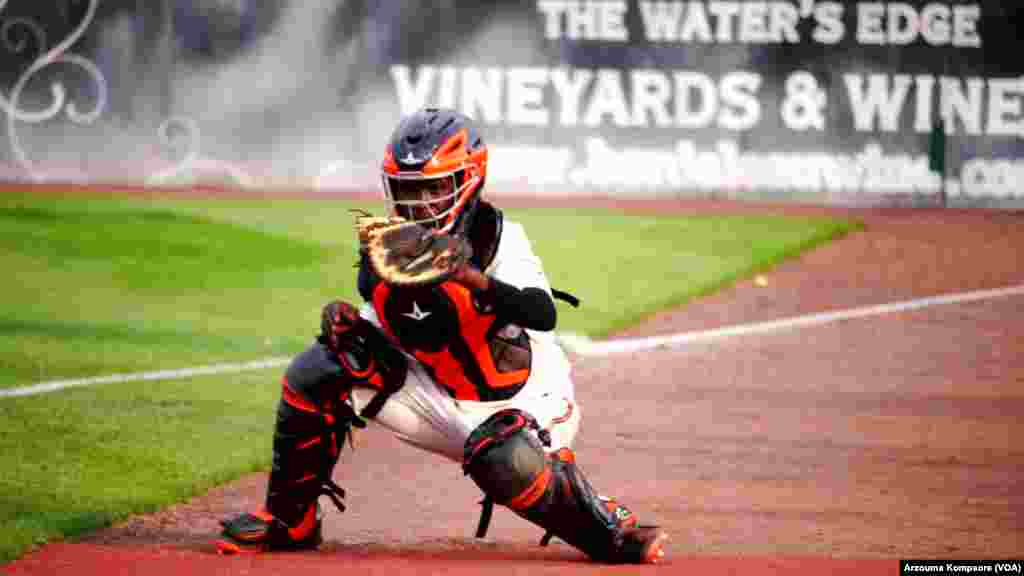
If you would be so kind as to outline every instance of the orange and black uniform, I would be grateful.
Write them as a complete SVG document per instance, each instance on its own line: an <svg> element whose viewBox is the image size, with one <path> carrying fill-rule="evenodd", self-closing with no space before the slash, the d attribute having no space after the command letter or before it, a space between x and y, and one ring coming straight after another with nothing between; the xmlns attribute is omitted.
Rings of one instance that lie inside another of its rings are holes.
<svg viewBox="0 0 1024 576"><path fill-rule="evenodd" d="M453 281L425 287L394 287L381 282L364 256L360 263L358 285L361 296L372 305L384 330L396 340L406 352L417 358L436 381L453 397L460 400L493 401L510 399L525 385L531 370L531 351L528 335L523 329L552 330L557 319L554 302L548 293L538 288L517 288L491 277L488 291L475 292ZM502 213L490 204L481 201L467 235L473 247L472 265L484 271L493 259L501 238Z"/></svg>

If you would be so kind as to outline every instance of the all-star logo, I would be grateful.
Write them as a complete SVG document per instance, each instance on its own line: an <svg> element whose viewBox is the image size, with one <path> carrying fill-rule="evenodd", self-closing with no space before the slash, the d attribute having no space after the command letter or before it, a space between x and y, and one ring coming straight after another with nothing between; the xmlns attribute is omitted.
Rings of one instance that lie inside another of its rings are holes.
<svg viewBox="0 0 1024 576"><path fill-rule="evenodd" d="M403 313L401 314L416 321L422 321L433 313L428 311L426 312L422 311L419 307L417 302L413 300L413 308L411 312Z"/></svg>

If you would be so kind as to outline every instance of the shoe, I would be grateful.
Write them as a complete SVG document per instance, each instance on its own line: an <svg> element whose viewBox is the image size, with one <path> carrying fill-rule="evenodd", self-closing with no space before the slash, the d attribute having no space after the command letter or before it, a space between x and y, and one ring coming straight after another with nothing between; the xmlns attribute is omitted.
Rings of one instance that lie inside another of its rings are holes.
<svg viewBox="0 0 1024 576"><path fill-rule="evenodd" d="M296 526L290 527L265 510L260 510L255 513L243 513L233 518L221 521L223 538L214 542L219 554L226 555L291 550L308 550L317 548L322 542L322 516L318 505L313 505Z"/></svg>
<svg viewBox="0 0 1024 576"><path fill-rule="evenodd" d="M664 543L668 537L668 533L656 526L639 526L636 516L626 507L618 503L616 499L603 496L597 496L608 511L615 519L622 535L621 544L613 558L613 562L639 564L655 564L665 559Z"/></svg>
<svg viewBox="0 0 1024 576"><path fill-rule="evenodd" d="M644 564L655 564L663 561L666 556L664 545L668 538L667 532L656 526L633 526L623 529L623 539L618 555L618 560L623 563Z"/></svg>

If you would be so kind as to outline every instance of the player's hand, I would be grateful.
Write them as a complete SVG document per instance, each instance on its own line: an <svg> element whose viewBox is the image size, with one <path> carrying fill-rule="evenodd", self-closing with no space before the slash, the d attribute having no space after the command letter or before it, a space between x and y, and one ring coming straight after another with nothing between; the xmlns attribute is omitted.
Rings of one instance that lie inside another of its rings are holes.
<svg viewBox="0 0 1024 576"><path fill-rule="evenodd" d="M325 305L321 311L321 335L328 347L334 350L340 349L341 341L348 337L356 328L360 321L358 310L352 305L345 301L335 300Z"/></svg>
<svg viewBox="0 0 1024 576"><path fill-rule="evenodd" d="M463 285L472 290L481 291L486 291L489 287L489 278L474 266L468 262L464 262L454 269L450 278L451 280Z"/></svg>

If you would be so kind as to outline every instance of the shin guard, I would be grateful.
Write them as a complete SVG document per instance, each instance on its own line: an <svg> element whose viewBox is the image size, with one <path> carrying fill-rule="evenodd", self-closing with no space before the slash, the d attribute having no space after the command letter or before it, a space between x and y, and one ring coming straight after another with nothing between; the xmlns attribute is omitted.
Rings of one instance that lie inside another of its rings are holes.
<svg viewBox="0 0 1024 576"><path fill-rule="evenodd" d="M243 549L280 550L316 548L321 542L321 522L318 498L324 494L330 496L342 511L344 491L331 481L331 474L339 455L344 432L338 429L335 416L322 410L291 388L286 378L278 406L273 441L273 458L264 507L255 513L244 513L223 522L223 535L230 539L217 542L218 551L228 554L240 553Z"/></svg>
<svg viewBox="0 0 1024 576"><path fill-rule="evenodd" d="M329 495L341 511L345 509L343 503L344 492L331 479L333 470L339 456L342 443L347 434L347 425L339 429L336 416L329 412L317 410L315 406L303 402L285 383L285 392L279 404L273 441L273 461L268 483L265 510L291 527L302 521L321 495Z"/></svg>
<svg viewBox="0 0 1024 576"><path fill-rule="evenodd" d="M340 510L344 510L344 491L333 482L332 473L351 426L360 422L345 399L351 383L337 368L325 362L326 355L320 349L312 348L297 358L290 366L283 380L281 397L278 403L273 440L273 457L264 506L256 513L244 513L222 522L227 540L218 542L218 549L226 553L237 553L241 546L266 550L313 548L319 545L321 520L318 500L321 495L328 495Z"/></svg>
<svg viewBox="0 0 1024 576"><path fill-rule="evenodd" d="M255 513L244 513L222 522L227 540L217 541L218 549L225 553L237 553L243 549L290 549L315 547L321 542L318 498L327 495L344 512L344 491L333 482L332 473L346 438L350 436L352 426L365 427L364 418L374 418L387 399L404 384L407 369L405 357L386 340L369 322L360 319L354 307L333 301L322 310L321 334L317 341L293 359L284 374L281 397L277 407L273 446L273 459L264 507ZM357 416L350 403L351 390L358 385L378 390L373 400Z"/></svg>
<svg viewBox="0 0 1024 576"><path fill-rule="evenodd" d="M596 561L612 563L640 563L655 562L662 557L661 543L665 538L664 532L655 527L637 527L635 518L623 507L612 501L599 497L577 466L572 451L564 448L552 454L546 454L535 432L539 430L536 420L519 410L505 410L495 414L474 431L467 441L463 466L465 471L490 499L511 509L524 518L546 530L545 541L553 535L582 551Z"/></svg>

